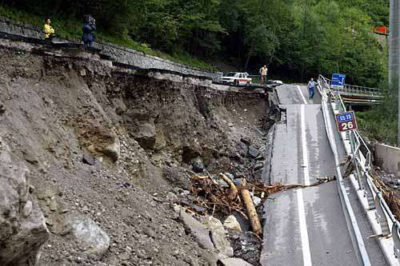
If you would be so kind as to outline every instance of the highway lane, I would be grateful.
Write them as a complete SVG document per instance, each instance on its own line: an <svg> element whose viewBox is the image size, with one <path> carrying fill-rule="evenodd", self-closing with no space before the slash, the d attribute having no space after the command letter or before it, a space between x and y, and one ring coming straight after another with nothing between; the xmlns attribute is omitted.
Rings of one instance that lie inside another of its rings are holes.
<svg viewBox="0 0 400 266"><path fill-rule="evenodd" d="M264 209L265 214L264 235L264 244L260 261L262 265L359 265L356 256L347 226L337 189L336 181L321 185L302 189L294 189L273 195L265 202ZM311 103L308 99L308 93L305 86L293 85L285 85L277 88L278 97L282 108L286 109L286 120L279 123L275 126L274 138L269 179L270 183L310 185L317 181L321 177L331 177L335 175L335 163L325 130L325 125L320 105ZM366 223L363 223L366 245L372 254L371 262L375 265L385 265L383 256L374 239L368 239L371 231ZM345 156L343 147L339 152L343 160ZM361 211L357 218L363 219ZM337 139L338 145L341 139Z"/></svg>

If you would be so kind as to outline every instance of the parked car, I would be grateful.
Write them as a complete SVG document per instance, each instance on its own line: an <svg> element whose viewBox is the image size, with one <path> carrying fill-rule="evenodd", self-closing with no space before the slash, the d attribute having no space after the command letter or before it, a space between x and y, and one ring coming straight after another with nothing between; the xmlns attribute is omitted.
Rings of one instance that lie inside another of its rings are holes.
<svg viewBox="0 0 400 266"><path fill-rule="evenodd" d="M249 75L248 73L242 72L230 72L228 73L227 73L221 77L222 83L226 84L241 85L249 85L252 83L252 79L248 77Z"/></svg>

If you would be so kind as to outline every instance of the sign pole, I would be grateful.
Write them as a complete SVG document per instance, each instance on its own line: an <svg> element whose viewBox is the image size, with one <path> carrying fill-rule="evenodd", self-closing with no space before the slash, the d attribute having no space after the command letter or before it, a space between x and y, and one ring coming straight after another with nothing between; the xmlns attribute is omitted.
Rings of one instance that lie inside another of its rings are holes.
<svg viewBox="0 0 400 266"><path fill-rule="evenodd" d="M400 4L398 0L390 0L390 19L389 42L389 86L391 91L398 91L400 96L399 75L400 67L399 69L400 59L400 51L399 53L400 45ZM399 112L398 119L398 146L400 146L400 97L398 100L398 108Z"/></svg>

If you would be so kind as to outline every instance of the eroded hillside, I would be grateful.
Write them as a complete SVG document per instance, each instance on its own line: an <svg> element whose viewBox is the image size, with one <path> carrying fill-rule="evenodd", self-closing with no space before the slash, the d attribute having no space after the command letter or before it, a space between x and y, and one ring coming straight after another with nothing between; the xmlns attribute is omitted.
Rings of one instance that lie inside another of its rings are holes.
<svg viewBox="0 0 400 266"><path fill-rule="evenodd" d="M236 177L260 178L263 167L262 163L266 134L271 123L269 116L268 95L263 93L220 91L204 85L196 85L195 80L168 75L131 72L115 68L100 60L83 60L60 57L34 55L9 49L0 49L0 101L2 105L0 123L2 175L9 175L12 185L7 191L15 191L12 202L4 202L4 197L0 197L1 223L0 235L4 249L0 253L0 261L11 264L35 260L36 251L47 238L46 227L49 231L48 239L40 250L39 265L69 265L73 264L96 265L203 265L214 264L216 255L198 244L180 220L179 215L173 208L173 203L190 204L188 196L191 175L204 169L211 173L229 172ZM6 172L8 163L18 170L20 174ZM33 248L23 247L23 241L28 238L32 240ZM90 232L79 232L79 227L88 227ZM240 254L240 245L235 250L235 254ZM249 148L258 155L249 155ZM90 230L98 232L94 236ZM28 181L24 183L24 175Z"/></svg>

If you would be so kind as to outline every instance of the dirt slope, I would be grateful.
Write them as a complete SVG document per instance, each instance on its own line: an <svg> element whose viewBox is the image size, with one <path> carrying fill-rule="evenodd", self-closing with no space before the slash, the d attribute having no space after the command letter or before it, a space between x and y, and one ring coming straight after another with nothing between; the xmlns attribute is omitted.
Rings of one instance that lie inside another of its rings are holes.
<svg viewBox="0 0 400 266"><path fill-rule="evenodd" d="M218 91L188 83L156 79L145 75L131 74L116 70L99 61L81 60L40 56L0 48L0 101L5 111L0 116L0 136L10 147L13 154L30 169L31 193L36 197L46 218L46 223L51 233L49 240L42 249L39 265L149 265L210 265L211 257L207 251L199 247L180 222L167 197L171 192L177 195L188 188L193 159L201 158L210 173L228 171L238 176L255 177L261 173L253 170L255 162L248 158L239 139L246 137L258 148L262 146L268 109L267 95L261 94ZM88 216L99 225L110 237L110 247L104 254L94 254L77 242L71 233L70 217ZM93 166L81 161L83 156L96 159Z"/></svg>

